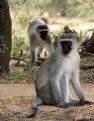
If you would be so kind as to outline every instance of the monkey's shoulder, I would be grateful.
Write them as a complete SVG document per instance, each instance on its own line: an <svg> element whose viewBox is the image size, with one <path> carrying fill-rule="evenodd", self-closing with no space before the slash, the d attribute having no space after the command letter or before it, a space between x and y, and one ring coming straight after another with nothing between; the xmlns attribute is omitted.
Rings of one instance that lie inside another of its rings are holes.
<svg viewBox="0 0 94 121"><path fill-rule="evenodd" d="M40 68L41 69L46 67L44 66L49 67L50 65L50 68L52 64L53 65L57 63L58 62L62 62L64 57L63 56L62 52L60 48L56 49L43 63Z"/></svg>

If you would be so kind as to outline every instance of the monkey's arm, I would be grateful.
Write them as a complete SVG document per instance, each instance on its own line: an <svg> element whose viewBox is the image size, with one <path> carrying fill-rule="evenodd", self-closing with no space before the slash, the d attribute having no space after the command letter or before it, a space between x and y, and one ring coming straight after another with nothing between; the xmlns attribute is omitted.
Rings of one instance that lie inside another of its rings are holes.
<svg viewBox="0 0 94 121"><path fill-rule="evenodd" d="M72 86L74 88L74 90L79 98L80 102L78 103L78 106L86 104L86 105L91 105L94 104L94 102L88 101L84 99L84 94L83 94L82 88L81 88L80 82L79 82L79 73L78 72L79 72L79 69L76 69L75 74L73 76L72 80L71 81ZM75 103L76 104L76 103ZM76 106L77 106L77 105Z"/></svg>
<svg viewBox="0 0 94 121"><path fill-rule="evenodd" d="M80 101L83 105L85 100L84 98L84 95L80 84L79 77L79 69L76 69L73 74L71 81L72 86L75 92L79 98Z"/></svg>

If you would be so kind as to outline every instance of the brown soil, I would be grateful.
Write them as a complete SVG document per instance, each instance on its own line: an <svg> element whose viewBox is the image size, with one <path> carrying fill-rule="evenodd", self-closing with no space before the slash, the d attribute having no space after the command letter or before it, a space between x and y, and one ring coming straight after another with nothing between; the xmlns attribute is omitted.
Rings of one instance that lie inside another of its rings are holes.
<svg viewBox="0 0 94 121"><path fill-rule="evenodd" d="M90 116L94 114L94 104L92 105L88 105L76 107L63 108L59 108L55 106L50 106L44 105L46 106L41 106L42 113L37 117L29 119L26 119L25 116L27 116L31 111L31 105L32 101L35 97L34 85L30 84L1 84L0 87L1 98L0 101L0 121L23 121L27 120L32 121L32 120L37 121L57 121L61 120L68 121L72 121L74 118L82 116ZM86 83L82 84L84 91L86 100L93 101L94 101L94 84L90 83Z"/></svg>

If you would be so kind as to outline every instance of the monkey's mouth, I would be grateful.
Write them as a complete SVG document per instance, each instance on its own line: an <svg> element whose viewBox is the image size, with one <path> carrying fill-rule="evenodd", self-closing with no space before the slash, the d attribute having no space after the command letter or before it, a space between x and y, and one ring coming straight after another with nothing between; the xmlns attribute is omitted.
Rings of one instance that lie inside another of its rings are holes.
<svg viewBox="0 0 94 121"><path fill-rule="evenodd" d="M72 47L72 42L70 41L61 41L61 47L64 55L66 55L70 53L72 48L71 45Z"/></svg>
<svg viewBox="0 0 94 121"><path fill-rule="evenodd" d="M64 55L68 55L71 51L71 48L65 49L63 48L62 50Z"/></svg>

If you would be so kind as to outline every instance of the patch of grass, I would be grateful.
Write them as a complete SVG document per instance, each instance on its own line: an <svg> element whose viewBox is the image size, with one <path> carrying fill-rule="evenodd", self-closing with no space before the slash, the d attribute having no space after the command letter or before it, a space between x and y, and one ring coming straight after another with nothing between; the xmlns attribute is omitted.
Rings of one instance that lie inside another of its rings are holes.
<svg viewBox="0 0 94 121"><path fill-rule="evenodd" d="M31 19L31 16L27 14L27 12L23 14L22 14L19 16L17 21L18 25L20 25L23 30L26 26L27 26Z"/></svg>
<svg viewBox="0 0 94 121"><path fill-rule="evenodd" d="M72 1L71 3L67 5L67 9L68 8L66 12L68 14L65 14L69 17L75 17L86 18L90 18L90 17L94 18L94 7L93 0L88 1L86 0L81 1L73 0Z"/></svg>
<svg viewBox="0 0 94 121"><path fill-rule="evenodd" d="M11 67L10 69L10 73L8 74L3 74L1 78L0 77L0 82L3 83L28 83L26 82L30 83L34 83L34 79L35 80L38 69L39 68L35 68L33 69L29 67Z"/></svg>
<svg viewBox="0 0 94 121"><path fill-rule="evenodd" d="M94 14L94 8L90 7L92 8L86 7L88 8L81 7L78 12L78 17L84 18L83 17L89 18L93 16L92 15Z"/></svg>
<svg viewBox="0 0 94 121"><path fill-rule="evenodd" d="M25 45L24 38L20 37L13 36L12 47L12 55L17 57L18 56L20 55L20 52L25 50Z"/></svg>
<svg viewBox="0 0 94 121"><path fill-rule="evenodd" d="M71 6L76 7L82 4L81 3L81 2L76 0L72 0L71 5Z"/></svg>

